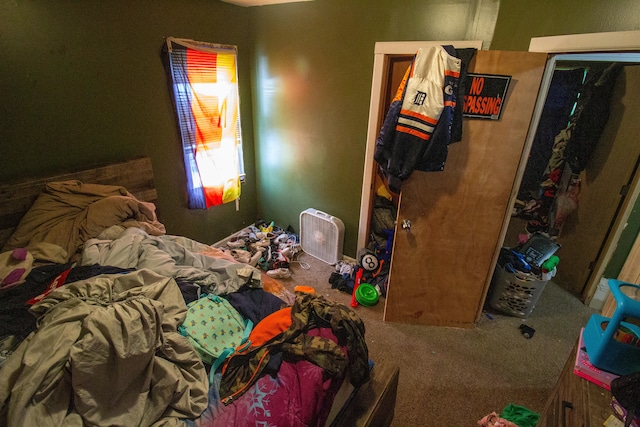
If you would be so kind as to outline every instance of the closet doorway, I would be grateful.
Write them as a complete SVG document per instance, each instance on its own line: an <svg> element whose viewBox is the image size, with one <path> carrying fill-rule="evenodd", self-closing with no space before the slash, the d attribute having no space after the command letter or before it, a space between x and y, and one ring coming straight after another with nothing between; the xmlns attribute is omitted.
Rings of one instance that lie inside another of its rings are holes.
<svg viewBox="0 0 640 427"><path fill-rule="evenodd" d="M539 230L555 235L562 247L558 252L561 261L554 282L585 302L589 303L608 263L638 195L638 165L640 161L640 144L636 141L640 130L640 123L637 119L640 109L640 100L636 95L640 89L640 53L602 53L598 54L569 54L555 56L549 63L555 68L520 185L517 192L514 214L507 228L504 246L515 246L521 236ZM574 144L561 169L553 175L552 162L567 141ZM588 88L595 84L599 85L596 89L602 97L594 108L586 106L578 96L589 97L595 92ZM591 133L586 135L576 132L575 120L582 113ZM573 160L574 170L566 164ZM519 209L526 205L524 213Z"/></svg>
<svg viewBox="0 0 640 427"><path fill-rule="evenodd" d="M529 51L546 54L547 65L541 81L534 85L540 90L534 111L528 116L531 121L519 162L509 165L519 168L511 180L511 196L505 202L502 219L498 213L493 217L503 225L496 238L492 264L488 268L484 291L488 288L500 247L511 243L511 236L519 234L527 223L515 224L511 215L511 208L516 200L530 153L554 68L559 61L580 61L584 63L596 61L625 62L625 71L639 62L637 56L640 51L640 31L608 33L533 38ZM622 150L617 143L605 150L599 167L591 169L581 190L579 208L591 213L603 211L602 206L613 207L614 213L608 217L605 225L594 225L582 233L573 233L579 237L586 234L590 243L597 243L596 260L587 260L587 267L578 264L576 271L589 271L587 283L572 292L588 304L596 290L599 281L615 249L623 229L630 216L640 190L640 179L634 171L629 175L621 174L630 186L625 198L619 195L621 183L613 185L607 178L601 181L606 183L601 187L596 186L594 177L601 178L603 172L619 172L623 169L608 161L613 151ZM410 55L421 42L408 46L404 43L377 43L372 84L372 92L363 183L358 239L358 248L366 247L368 239L372 196L376 188L373 155L376 137L385 112L385 96L396 85L388 80L391 57ZM584 245L579 239L574 244L567 239L558 253L561 258L560 270L570 271L572 257L584 262ZM618 129L627 128L629 136L640 134L637 122L627 122L626 109L633 108L623 103L615 118ZM433 299L425 295L411 295L405 293L404 302L411 305L414 313L428 308L428 302ZM443 299L459 301L452 291L459 288L459 283L482 282L482 280L467 277L442 291ZM393 271L403 271L396 258L398 248L394 246L394 258L391 263L390 289L401 279L402 274L394 275ZM432 232L423 239L415 239L411 242L417 247L425 242L432 242L435 237ZM580 225L595 223L596 219L582 220L576 209L573 220ZM431 292L433 285L427 284L425 275L413 275L413 282L417 279ZM563 52L617 52L613 53L601 53L599 58L584 54L566 54ZM623 160L631 160L633 170L639 156L627 152ZM402 231L409 238L420 230L413 218L411 232ZM476 320L485 301L483 296L477 301ZM451 261L461 257L454 257L441 264L455 271ZM426 323L420 319L399 319L408 323ZM606 231L601 238L595 238L591 233L595 231ZM475 243L459 238L459 247ZM527 86L524 81L516 79L517 87ZM566 220L562 227L568 231L572 228ZM522 125L509 127L509 131L527 126ZM401 313L412 312L406 307L402 307ZM424 264L422 257L413 266ZM613 201L605 200L605 196L614 196ZM441 224L444 220L434 220L432 224ZM484 254L491 251L485 249L476 253ZM634 90L625 88L625 93L631 94ZM452 44L457 47L456 42L450 43L434 42L440 44ZM476 256L463 258L477 261ZM428 320L433 324L445 324L441 322ZM422 255L430 252L419 249ZM399 213L398 223L404 218ZM467 132L468 137L474 140L471 133ZM571 66L562 62L561 67ZM421 218L420 211L414 217ZM621 124L623 116L626 124ZM619 53L626 50L631 53ZM435 283L444 283L441 279ZM388 313L385 309L385 321ZM453 219L448 217L447 223ZM484 231L479 235L487 235Z"/></svg>
<svg viewBox="0 0 640 427"><path fill-rule="evenodd" d="M472 327L480 315L500 243L516 174L521 164L523 149L547 60L547 54L509 51L477 51L469 66L469 72L511 76L513 82L505 98L506 107L500 120L464 120L462 140L451 145L444 170L432 173L416 171L404 182L400 196L385 305L384 320L392 322L459 327ZM365 162L365 180L360 222L369 218L370 195L372 191L373 149L383 116L386 82L384 66L379 74L375 72L367 149L369 162ZM416 51L410 49L381 53L389 68L393 68L389 59L395 55L406 55ZM360 234L363 246L368 236ZM468 47L447 42L457 48ZM359 230L366 231L366 222Z"/></svg>
<svg viewBox="0 0 640 427"><path fill-rule="evenodd" d="M541 230L556 236L562 247L558 254L562 260L554 282L578 297L582 297L614 226L619 213L634 179L640 153L640 146L636 139L640 129L637 118L640 111L640 100L636 95L640 89L640 66L635 62L618 62L607 59L598 61L582 54L578 60L567 57L556 62L554 75L518 194L518 201L505 240L505 246L515 246L519 235ZM577 120L571 118L581 114L580 95L586 96L585 86L591 78L598 79L608 72L617 74L608 81L600 83L607 105L602 105L602 100L592 100L601 104L589 111L599 116L585 115ZM563 144L583 145L573 151L573 158L581 156L573 170L566 163L554 171L552 164ZM590 139L579 141L572 140L572 136L576 137L576 123L580 120L587 120L592 128ZM606 114L609 118L600 130L597 122ZM604 91L605 84L612 86ZM518 209L523 205L528 208L522 210ZM554 180L561 181L553 185Z"/></svg>
<svg viewBox="0 0 640 427"><path fill-rule="evenodd" d="M358 249L366 247L370 239L370 224L377 184L376 177L377 173L374 159L375 141L390 104L407 69L410 65L416 52L420 48L436 45L451 45L457 48L482 48L482 40L467 40L465 41L419 41L397 42L376 42L374 52L374 60L367 140L365 155L363 179L357 245Z"/></svg>

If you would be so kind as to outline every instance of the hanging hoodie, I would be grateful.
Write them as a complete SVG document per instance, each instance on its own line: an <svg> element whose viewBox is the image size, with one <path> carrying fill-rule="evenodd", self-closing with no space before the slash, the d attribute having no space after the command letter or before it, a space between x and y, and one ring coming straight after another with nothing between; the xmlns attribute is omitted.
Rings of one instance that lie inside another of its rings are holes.
<svg viewBox="0 0 640 427"><path fill-rule="evenodd" d="M407 179L420 161L424 159L425 152L443 153L442 147L430 146L434 144L445 144L445 150L451 137L432 139L437 124L445 108L449 110L446 115L449 130L455 106L457 87L461 66L461 60L455 57L455 50L450 46L436 46L425 49L419 49L393 100L376 142L374 158L381 167L393 192L399 193L403 181Z"/></svg>
<svg viewBox="0 0 640 427"><path fill-rule="evenodd" d="M573 173L580 173L587 165L597 145L607 123L610 115L611 100L616 80L623 68L621 63L613 63L605 69L586 74L587 80L581 90L580 98L578 99L575 111L570 120L569 126L573 126L573 131L564 152L565 158Z"/></svg>

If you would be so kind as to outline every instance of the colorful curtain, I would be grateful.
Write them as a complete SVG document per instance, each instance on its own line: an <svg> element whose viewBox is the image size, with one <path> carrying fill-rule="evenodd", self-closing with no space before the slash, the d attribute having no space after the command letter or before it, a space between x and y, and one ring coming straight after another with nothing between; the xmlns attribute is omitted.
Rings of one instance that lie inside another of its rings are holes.
<svg viewBox="0 0 640 427"><path fill-rule="evenodd" d="M238 199L241 192L241 183L244 177L239 109L239 93L237 79L237 51L235 47L209 44L182 39L168 38L165 51L167 68L170 78L181 136L187 180L189 208L196 209L204 209Z"/></svg>

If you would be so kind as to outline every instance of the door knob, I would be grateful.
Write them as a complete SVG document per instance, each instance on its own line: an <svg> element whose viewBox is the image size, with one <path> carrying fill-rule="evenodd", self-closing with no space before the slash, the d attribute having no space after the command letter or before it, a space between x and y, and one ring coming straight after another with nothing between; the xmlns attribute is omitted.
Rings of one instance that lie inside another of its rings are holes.
<svg viewBox="0 0 640 427"><path fill-rule="evenodd" d="M401 225L403 230L410 231L411 227L411 223L410 220L404 219Z"/></svg>

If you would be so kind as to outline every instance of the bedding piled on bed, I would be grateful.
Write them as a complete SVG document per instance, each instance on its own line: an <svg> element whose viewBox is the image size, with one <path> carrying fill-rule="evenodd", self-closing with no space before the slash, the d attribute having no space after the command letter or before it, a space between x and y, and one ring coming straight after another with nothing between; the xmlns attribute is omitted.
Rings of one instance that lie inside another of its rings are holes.
<svg viewBox="0 0 640 427"><path fill-rule="evenodd" d="M165 234L165 226L158 222L153 204L139 201L123 187L81 183L80 181L50 182L21 221L17 228L4 246L3 251L23 247L39 242L46 242L55 244L67 251L68 258L72 258L87 239L94 237L107 228L113 225L120 225L124 227L139 227L154 235Z"/></svg>
<svg viewBox="0 0 640 427"><path fill-rule="evenodd" d="M30 255L28 266L9 287L0 287L0 344L14 342L0 365L0 425L149 425L237 426L246 425L323 426L336 393L346 378L356 387L369 380L369 363L363 322L351 309L310 293L297 292L282 298L264 290L261 271L250 265L239 262L226 251L180 236L167 235L153 204L140 202L122 187L86 184L76 181L50 183L23 219L1 251ZM193 316L206 294L226 299L249 326L242 346L228 338L241 330L206 330L220 319ZM224 356L212 364L200 357L193 343L210 341L224 349Z"/></svg>
<svg viewBox="0 0 640 427"><path fill-rule="evenodd" d="M70 283L51 293L32 307L32 311L39 319L37 331L26 338L0 370L0 399L2 410L0 421L1 425L151 425L161 418L167 422L173 418L197 417L207 406L207 381L204 366L185 337L176 332L186 313L179 290L172 279L158 275L147 269L127 274L103 275L87 280Z"/></svg>
<svg viewBox="0 0 640 427"><path fill-rule="evenodd" d="M153 236L141 229L132 227L125 229L113 240L99 239L89 239L85 243L81 261L81 265L108 265L123 268L148 268L160 274L194 284L213 294L228 294L236 291L247 282L260 286L261 275L258 269L237 262L227 254L215 248L181 236L164 235L160 236Z"/></svg>

